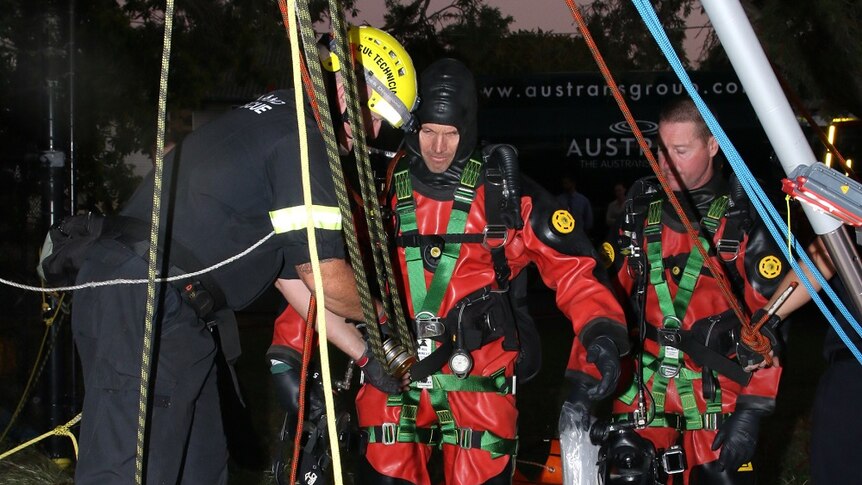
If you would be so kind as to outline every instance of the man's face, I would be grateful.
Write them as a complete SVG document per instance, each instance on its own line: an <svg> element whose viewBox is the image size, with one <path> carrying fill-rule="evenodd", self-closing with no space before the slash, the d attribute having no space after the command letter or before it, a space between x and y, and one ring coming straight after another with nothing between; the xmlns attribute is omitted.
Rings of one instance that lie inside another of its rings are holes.
<svg viewBox="0 0 862 485"><path fill-rule="evenodd" d="M420 151L427 168L433 173L441 173L446 171L453 161L457 151L460 139L460 135L458 131L454 126L431 123L423 123L419 132L419 141Z"/></svg>
<svg viewBox="0 0 862 485"><path fill-rule="evenodd" d="M712 161L718 150L718 145L715 138L711 136L705 140L698 133L694 122L663 122L659 124L658 157L659 165L670 186L673 191L692 190L703 186L710 180L713 174Z"/></svg>
<svg viewBox="0 0 862 485"><path fill-rule="evenodd" d="M379 134L382 124L382 118L368 108L368 100L372 94L371 87L366 87L365 94L360 101L360 106L364 124L367 139L375 139ZM353 146L353 140L352 131L349 121L344 121L342 132L338 134L339 142L343 150L347 152L351 151ZM348 109L346 99L346 89L340 74L336 73L336 86L338 106L341 113L346 113ZM360 92L365 84L363 82L360 88Z"/></svg>

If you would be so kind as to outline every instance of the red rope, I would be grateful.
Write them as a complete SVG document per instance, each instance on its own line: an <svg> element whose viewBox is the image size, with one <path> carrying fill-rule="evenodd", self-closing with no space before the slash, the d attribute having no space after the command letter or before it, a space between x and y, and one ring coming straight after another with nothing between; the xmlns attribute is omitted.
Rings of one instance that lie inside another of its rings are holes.
<svg viewBox="0 0 862 485"><path fill-rule="evenodd" d="M738 303L731 290L724 274L699 243L699 237L670 187L624 99L589 31L579 8L574 0L566 0L573 17L579 28L612 94L637 140L640 147L650 164L670 202L683 224L696 249L702 254L705 263L714 277L722 293L728 304L741 323L743 331L741 335L745 344L762 355L767 360L771 363L768 353L771 348L769 340L751 327L748 317Z"/></svg>
<svg viewBox="0 0 862 485"><path fill-rule="evenodd" d="M298 404L298 411L296 431L294 440L293 455L291 463L290 484L295 484L298 467L305 411L306 384L310 359L312 352L312 342L315 331L313 325L316 318L316 300L313 294L310 297L308 311L306 317L306 325L304 342L303 347L303 356L300 377L300 383Z"/></svg>
<svg viewBox="0 0 862 485"><path fill-rule="evenodd" d="M301 76L304 88L319 128L322 130L322 121L319 112L319 107L312 82L308 71L305 58L303 52L299 52ZM290 21L287 9L286 0L280 0L278 2L286 32L289 36Z"/></svg>

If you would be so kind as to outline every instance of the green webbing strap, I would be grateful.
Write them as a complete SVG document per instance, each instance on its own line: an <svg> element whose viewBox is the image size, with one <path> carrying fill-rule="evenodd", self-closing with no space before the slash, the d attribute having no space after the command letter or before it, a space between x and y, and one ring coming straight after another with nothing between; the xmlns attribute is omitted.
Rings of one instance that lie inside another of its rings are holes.
<svg viewBox="0 0 862 485"><path fill-rule="evenodd" d="M714 199L707 213L701 221L702 225L707 227L710 232L714 234L717 229L719 228L721 221L725 214L729 200L727 194Z"/></svg>
<svg viewBox="0 0 862 485"><path fill-rule="evenodd" d="M512 380L506 377L503 368L488 377L468 375L463 378L450 374L435 374L431 376L434 389L441 389L447 392L496 392L503 395L508 394L512 392Z"/></svg>
<svg viewBox="0 0 862 485"><path fill-rule="evenodd" d="M504 455L510 455L514 456L517 452L518 446L518 442L517 438L513 439L504 438L500 437L489 431L476 432L469 429L458 428L461 436L459 445L463 448L470 448L474 447L475 441L474 437L478 433L482 434L479 440L479 448L490 453L492 460Z"/></svg>
<svg viewBox="0 0 862 485"><path fill-rule="evenodd" d="M663 315L676 317L680 319L684 316L691 299L695 285L700 274L704 261L699 251L692 251L689 255L675 297L671 297L667 282L664 276L665 270L662 254L662 247L660 238L656 241L647 242L647 253L650 269L650 283L655 289ZM698 241L704 248L708 248L708 244L704 238L700 237Z"/></svg>
<svg viewBox="0 0 862 485"><path fill-rule="evenodd" d="M422 261L422 248L411 246L405 248L405 258L412 301L415 315L424 313L436 316L439 312L441 303L459 255L461 243L444 244L443 251L430 285L426 288L424 265ZM459 186L455 191L452 209L447 227L447 234L463 234L472 202L475 196L475 187L481 172L482 160L470 159L462 173ZM402 158L395 176L397 204L396 208L399 218L402 235L417 234L418 230L415 212L415 201L405 158Z"/></svg>
<svg viewBox="0 0 862 485"><path fill-rule="evenodd" d="M458 444L457 426L449 404L447 392L438 386L428 390L432 407L437 415L438 422L442 435L441 443L445 444Z"/></svg>
<svg viewBox="0 0 862 485"><path fill-rule="evenodd" d="M447 443L467 449L478 448L490 453L493 459L504 455L516 455L518 446L518 440L500 437L489 431L474 431L468 428L456 428L456 443ZM416 441L404 440L394 423L390 425L362 427L366 432L368 443L382 443L387 445L397 443L414 442L431 446L440 446L444 443L441 439L441 433L439 428L417 428L415 435Z"/></svg>
<svg viewBox="0 0 862 485"><path fill-rule="evenodd" d="M413 387L407 391L402 393L400 401L401 410L397 432L397 439L401 442L417 442L416 427L416 417L421 393L421 389Z"/></svg>
<svg viewBox="0 0 862 485"><path fill-rule="evenodd" d="M672 297L665 276L666 271L662 254L661 231L662 200L658 199L650 204L645 232L647 244L647 257L649 264L650 283L655 290L663 316L662 328L670 330L680 330L681 324L690 302L704 262L700 251L691 251L679 282L676 295ZM663 414L668 380L674 379L681 402L688 429L701 429L702 421L694 395L690 376L683 372L683 352L678 349L661 345L659 355L659 371L654 376L652 392L656 408L656 414ZM701 221L702 225L714 229L718 227L726 209L728 200L726 195L713 200L707 214ZM697 243L708 249L708 242L700 236Z"/></svg>
<svg viewBox="0 0 862 485"><path fill-rule="evenodd" d="M647 382L654 377L653 386L651 390L655 406L655 413L649 425L651 427L668 427L668 423L664 416L665 399L668 380L658 372L661 360L651 354L644 352L642 360L644 381ZM680 396L685 420L685 430L703 429L703 417L697 407L692 386L693 380L702 378L702 374L682 366L678 375L673 378ZM717 387L714 397L707 402L706 414L718 414L722 413L720 387ZM637 395L637 384L633 383L618 399L627 405L632 405Z"/></svg>
<svg viewBox="0 0 862 485"><path fill-rule="evenodd" d="M692 382L690 379L682 378L675 378L674 380L680 399L683 410L683 414L686 421L686 429L698 429L702 428L702 420L694 394Z"/></svg>
<svg viewBox="0 0 862 485"><path fill-rule="evenodd" d="M401 406L401 414L397 428L388 433L389 426L380 427L379 434L376 427L365 427L369 435L369 442L415 442L436 445L435 429L440 431L439 443L468 448L479 448L489 452L493 459L506 454L513 455L517 452L517 439L502 438L489 431L475 431L471 429L458 427L451 410L448 399L448 392L495 392L506 395L513 391L512 380L505 376L505 368L501 368L490 376L471 376L461 379L453 375L439 373L432 375L432 388L428 389L431 404L437 416L438 423L436 427L428 428L416 428L416 416L422 389L413 384L410 390L399 395L391 395L387 400L387 406Z"/></svg>
<svg viewBox="0 0 862 485"><path fill-rule="evenodd" d="M381 426L373 426L363 427L367 435L368 443L377 443L392 444L396 442L415 442L425 444L432 446L438 446L440 443L439 428L416 428L414 435L416 439L415 441L404 440L397 427L394 423Z"/></svg>
<svg viewBox="0 0 862 485"><path fill-rule="evenodd" d="M655 416L649 427L662 427L673 428L682 431L690 430L684 417L673 413L662 413ZM718 412L714 413L706 413L701 416L703 422L700 429L705 429L716 430L720 429L720 425L730 417L733 413L725 413ZM626 422L632 419L632 413L625 413L623 414L616 414L611 417L614 422Z"/></svg>
<svg viewBox="0 0 862 485"><path fill-rule="evenodd" d="M381 443L389 445L396 443L421 443L426 445L435 446L440 445L440 431L436 428L416 428L416 441L406 441L402 439L397 426L393 423L385 426L366 426L361 429L365 430L369 443Z"/></svg>

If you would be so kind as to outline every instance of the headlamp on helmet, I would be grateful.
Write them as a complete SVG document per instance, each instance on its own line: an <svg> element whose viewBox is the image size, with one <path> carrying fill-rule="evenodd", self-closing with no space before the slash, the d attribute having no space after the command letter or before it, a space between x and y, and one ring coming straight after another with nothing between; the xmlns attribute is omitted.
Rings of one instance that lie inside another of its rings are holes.
<svg viewBox="0 0 862 485"><path fill-rule="evenodd" d="M368 105L369 109L384 119L394 128L412 129L412 111L415 107L418 99L417 76L410 56L399 42L386 32L370 26L351 26L348 30L348 36L353 63L357 71L361 72L366 83L371 89ZM335 72L340 70L341 63L334 53L334 49L330 48L328 52L321 54L321 61L325 69Z"/></svg>

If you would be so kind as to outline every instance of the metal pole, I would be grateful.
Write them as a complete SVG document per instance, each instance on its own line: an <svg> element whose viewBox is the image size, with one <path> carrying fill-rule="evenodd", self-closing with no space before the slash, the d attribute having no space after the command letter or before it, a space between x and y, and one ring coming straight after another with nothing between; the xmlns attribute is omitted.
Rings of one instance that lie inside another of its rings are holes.
<svg viewBox="0 0 862 485"><path fill-rule="evenodd" d="M45 226L49 227L62 219L65 214L65 153L55 150L56 142L56 132L55 101L58 82L50 79L47 83L48 118L47 123L48 138L47 143L47 150L42 152L39 158L41 170L42 194L42 219ZM60 325L58 320L50 329L52 345L47 364L47 392L49 425L52 429L66 422L70 414L67 389L67 350L69 339L68 325ZM63 466L70 464L71 451L66 443L58 437L54 437L47 441L50 456L58 465ZM56 296L52 295L47 297L50 301L49 308L42 311L53 312L60 302Z"/></svg>
<svg viewBox="0 0 862 485"><path fill-rule="evenodd" d="M702 4L734 68L784 170L788 175L798 166L816 164L816 159L787 100L744 11L737 0L701 0ZM862 313L862 273L860 273L859 258L854 245L847 234L842 222L803 203L802 208L815 232L823 238L829 253L857 309Z"/></svg>
<svg viewBox="0 0 862 485"><path fill-rule="evenodd" d="M75 38L75 25L76 19L75 0L69 0L68 45L68 92L69 148L68 155L70 176L69 177L69 183L70 213L74 215L77 211L76 204L77 203L76 194L75 121Z"/></svg>
<svg viewBox="0 0 862 485"><path fill-rule="evenodd" d="M77 214L76 169L75 132L75 78L76 74L75 65L76 50L75 44L76 0L69 0L68 49L69 64L68 81L68 115L69 125L68 129L69 137L69 214ZM78 356L75 345L69 341L70 350L69 371L70 380L69 387L69 399L71 414L76 414L80 409Z"/></svg>

